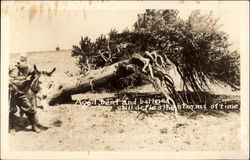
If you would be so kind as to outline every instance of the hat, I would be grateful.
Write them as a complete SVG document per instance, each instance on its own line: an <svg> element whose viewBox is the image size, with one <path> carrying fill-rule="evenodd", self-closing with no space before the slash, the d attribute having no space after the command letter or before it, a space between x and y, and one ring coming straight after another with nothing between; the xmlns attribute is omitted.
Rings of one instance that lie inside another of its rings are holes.
<svg viewBox="0 0 250 160"><path fill-rule="evenodd" d="M20 58L23 57L23 58L27 58L27 53L26 52L22 52L21 54L20 52Z"/></svg>
<svg viewBox="0 0 250 160"><path fill-rule="evenodd" d="M27 53L25 52L21 53L20 54L19 61L22 62L27 61Z"/></svg>

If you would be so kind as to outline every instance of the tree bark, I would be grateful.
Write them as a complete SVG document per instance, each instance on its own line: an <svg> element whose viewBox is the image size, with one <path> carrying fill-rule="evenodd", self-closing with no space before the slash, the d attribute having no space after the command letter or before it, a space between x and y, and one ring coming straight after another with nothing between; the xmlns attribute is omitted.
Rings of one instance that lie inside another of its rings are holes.
<svg viewBox="0 0 250 160"><path fill-rule="evenodd" d="M94 88L102 87L106 85L110 82L118 79L122 77L127 76L135 72L135 69L133 64L129 64L128 61L130 60L125 60L127 61L121 61L106 67L101 68L96 70L92 70L89 74L85 75L82 75L78 77L73 78L69 81L64 84L60 85L57 90L53 91L48 97L48 101L50 105L53 105L62 103L67 102L71 100L71 95L76 94L87 92L91 90L92 90L92 86Z"/></svg>
<svg viewBox="0 0 250 160"><path fill-rule="evenodd" d="M132 61L133 58L138 59L142 62L146 62L145 61L145 58L138 56L140 57L133 57L129 59L115 63L109 66L104 67L96 70L92 70L89 74L76 77L72 79L66 83L61 85L58 89L48 96L48 101L49 105L53 105L71 101L71 95L87 92L95 88L99 88L104 86L108 84L113 81L118 80L119 78L128 76L132 74L136 71L142 73L136 68L141 65L140 64ZM151 69L150 73L145 74L146 78L154 85L155 89L159 91L164 94L169 103L170 104L174 106L175 113L175 117L179 116L178 115L176 103L169 95L169 93L166 88L161 85L163 81L161 76L155 77L153 74L152 68L151 64L146 64L144 63L144 67L148 65Z"/></svg>

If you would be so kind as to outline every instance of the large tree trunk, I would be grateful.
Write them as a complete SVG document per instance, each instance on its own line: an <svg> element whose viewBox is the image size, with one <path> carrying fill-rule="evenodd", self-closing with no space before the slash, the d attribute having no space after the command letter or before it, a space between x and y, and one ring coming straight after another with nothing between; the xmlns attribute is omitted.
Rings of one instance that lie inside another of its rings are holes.
<svg viewBox="0 0 250 160"><path fill-rule="evenodd" d="M64 84L61 84L60 87L51 94L48 97L48 101L50 105L54 105L58 103L61 103L66 102L71 100L71 95L76 94L87 92L93 89L93 88L97 88L102 87L108 84L109 82L114 81L122 77L127 76L135 72L134 66L131 64L127 64L128 60L126 61L121 61L112 65L100 69L94 70L93 70L88 74L73 78L69 81Z"/></svg>
<svg viewBox="0 0 250 160"><path fill-rule="evenodd" d="M73 79L62 85L58 89L48 96L48 101L51 106L57 103L61 103L66 102L71 100L71 95L82 93L92 90L94 88L99 88L104 86L108 84L113 81L117 80L122 77L128 76L137 71L145 75L148 80L154 85L155 89L159 91L164 94L169 103L174 106L175 112L175 117L178 114L177 109L176 102L170 97L168 89L162 85L164 81L165 72L160 69L158 69L149 64L149 59L145 58L138 54L136 54L129 59L115 63L109 66L104 67L96 70L92 70L89 74L80 76ZM137 69L142 64L135 61L134 62L135 58L144 64L143 68L141 70L145 73L143 73ZM145 70L148 66L149 73ZM157 75L156 72L161 72L161 74ZM174 84L170 85L174 88Z"/></svg>

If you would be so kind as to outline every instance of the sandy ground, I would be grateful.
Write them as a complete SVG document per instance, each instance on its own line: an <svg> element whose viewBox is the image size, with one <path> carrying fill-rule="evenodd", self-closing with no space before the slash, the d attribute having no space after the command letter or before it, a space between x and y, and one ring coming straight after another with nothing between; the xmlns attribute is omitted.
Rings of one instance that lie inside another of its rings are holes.
<svg viewBox="0 0 250 160"><path fill-rule="evenodd" d="M236 112L227 112L219 111L215 113L205 113L195 114L191 116L183 115L176 120L169 112L146 115L135 111L122 111L118 110L111 112L111 106L88 106L76 105L74 103L52 106L45 111L37 109L40 123L49 128L41 133L31 132L26 117L16 131L9 133L10 150L17 151L231 151L240 150L240 113ZM70 51L63 51L59 52L53 52L30 54L29 63L37 64L39 68L48 70L57 67L54 77L59 81L64 81L67 77L64 71L69 71L73 73L77 71L74 58L70 57ZM91 97L101 98L106 94L95 94ZM14 64L16 56L10 56L10 63ZM151 90L144 87L133 90L139 91ZM83 93L83 97L90 96Z"/></svg>

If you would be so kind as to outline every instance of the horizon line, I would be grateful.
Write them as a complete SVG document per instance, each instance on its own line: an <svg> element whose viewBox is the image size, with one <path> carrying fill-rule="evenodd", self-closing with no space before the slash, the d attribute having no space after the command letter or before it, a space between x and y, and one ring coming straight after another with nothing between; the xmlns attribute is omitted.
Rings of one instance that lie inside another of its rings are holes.
<svg viewBox="0 0 250 160"><path fill-rule="evenodd" d="M73 49L64 49L60 50L57 50L59 51L55 50L47 50L33 51L28 51L24 53L30 54L35 53L47 52L51 51L50 52L54 51L52 52L56 51L56 52L64 51L68 51ZM11 54L19 54L24 52L8 52Z"/></svg>

